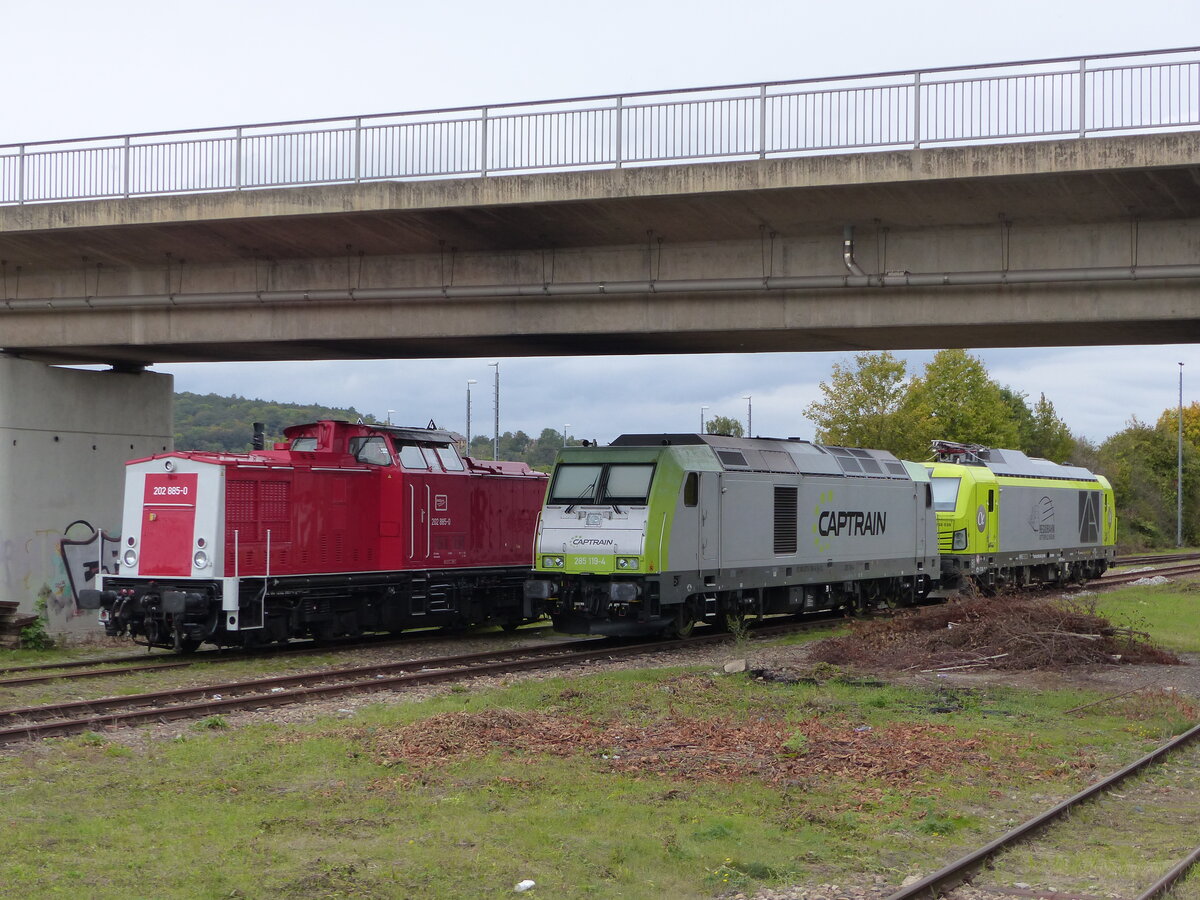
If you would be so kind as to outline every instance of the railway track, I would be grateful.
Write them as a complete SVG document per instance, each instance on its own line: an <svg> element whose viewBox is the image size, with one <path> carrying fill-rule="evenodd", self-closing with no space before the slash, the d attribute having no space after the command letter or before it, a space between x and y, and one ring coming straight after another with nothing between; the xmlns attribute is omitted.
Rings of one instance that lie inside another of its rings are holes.
<svg viewBox="0 0 1200 900"><path fill-rule="evenodd" d="M5 668L0 668L0 676L0 688L69 679L88 679L161 669L184 668L200 664L206 665L276 656L299 657L359 650L403 646L449 639L444 632L430 632L402 636L378 635L351 641L314 643L305 641L250 650L229 649L204 651L183 655L168 651L151 656L140 654ZM548 629L547 625L517 632L524 635L535 634ZM477 635L482 638L496 635ZM459 636L457 640L470 640Z"/></svg>
<svg viewBox="0 0 1200 900"><path fill-rule="evenodd" d="M1168 553L1170 554L1146 555L1136 555L1116 558L1113 562L1113 566L1150 565L1200 559L1200 553Z"/></svg>
<svg viewBox="0 0 1200 900"><path fill-rule="evenodd" d="M65 679L89 679L140 672L183 668L200 663L212 664L276 655L301 656L403 645L424 641L446 640L446 634L438 633L408 635L400 638L388 635L370 636L353 642L314 645L308 641L253 650L209 650L182 656L168 652L157 654L157 661L148 662L152 657L142 654L78 661L0 668L0 679L0 688L48 682ZM1134 573L1111 573L1086 583L1088 588L1111 588L1129 584L1148 575L1145 570ZM1152 574L1170 577L1200 574L1200 564L1156 568ZM1183 558L1177 555L1161 559L1177 560ZM548 627L528 629L525 633L542 630Z"/></svg>
<svg viewBox="0 0 1200 900"><path fill-rule="evenodd" d="M1051 828L1070 828L1072 814L1079 815L1084 804L1106 800L1135 808L1128 795L1116 794L1116 788L1123 788L1129 780L1164 764L1169 758L1182 761L1182 775L1176 775L1177 781L1194 785L1196 773L1200 770L1200 724L1126 767L1011 830L999 838L889 896L886 900L931 900L938 897L955 897L953 890L968 883L996 898L1011 897L1052 896L1045 892L1029 890L1028 882L1037 879L1025 877L1016 889L994 886L985 871L1002 864L1004 855L1026 842L1043 839ZM1163 896L1200 861L1200 847L1196 847L1143 889L1136 900L1149 900ZM1196 839L1200 829L1192 829L1191 838ZM1145 813L1143 805L1136 805L1138 812ZM1140 797L1137 804L1146 804L1146 800ZM1089 832L1089 842L1095 837L1094 832ZM1056 889L1055 895L1069 896Z"/></svg>
<svg viewBox="0 0 1200 900"><path fill-rule="evenodd" d="M1106 588L1127 585L1146 577L1160 575L1166 577L1178 577L1188 575L1200 574L1200 563L1178 566L1157 568L1130 573L1109 573L1100 578L1087 582L1087 587L1097 587Z"/></svg>
<svg viewBox="0 0 1200 900"><path fill-rule="evenodd" d="M711 633L680 640L622 643L606 638L566 641L546 646L356 666L137 694L0 710L0 744L80 733L100 729L207 716L233 711L278 706L322 698L464 680L481 675L491 675L656 653L663 650L706 646L731 640L729 633ZM755 635L772 636L827 625L827 620L765 625L754 630Z"/></svg>

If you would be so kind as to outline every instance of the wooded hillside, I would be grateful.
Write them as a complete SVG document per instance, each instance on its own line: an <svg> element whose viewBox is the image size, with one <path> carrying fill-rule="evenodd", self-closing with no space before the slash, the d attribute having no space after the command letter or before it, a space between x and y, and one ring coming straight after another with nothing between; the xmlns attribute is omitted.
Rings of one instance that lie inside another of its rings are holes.
<svg viewBox="0 0 1200 900"><path fill-rule="evenodd" d="M283 440L283 429L289 426L327 419L377 421L371 416L362 414L353 408L337 408L249 399L239 396L227 397L214 394L202 395L185 392L174 394L174 437L176 450L213 450L237 452L249 450L253 440L253 422L264 422L266 429L266 440L268 448L273 441Z"/></svg>

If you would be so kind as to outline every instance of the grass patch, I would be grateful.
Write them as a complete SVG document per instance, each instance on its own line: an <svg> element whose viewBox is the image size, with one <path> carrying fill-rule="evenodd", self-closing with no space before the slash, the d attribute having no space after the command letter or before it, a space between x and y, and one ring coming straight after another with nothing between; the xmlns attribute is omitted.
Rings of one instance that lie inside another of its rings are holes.
<svg viewBox="0 0 1200 900"><path fill-rule="evenodd" d="M1146 632L1154 643L1173 652L1200 652L1200 581L1178 581L1167 584L1131 586L1111 590L1086 598L1093 603L1098 613L1107 617L1115 625Z"/></svg>
<svg viewBox="0 0 1200 900"><path fill-rule="evenodd" d="M835 676L792 685L680 669L607 673L580 678L527 681L494 690L449 691L425 702L370 706L354 718L301 727L193 728L182 738L132 750L99 733L53 742L46 748L0 759L0 811L9 850L0 860L0 882L14 896L139 897L219 897L455 897L510 893L517 882L531 877L545 895L559 897L708 897L726 890L880 875L894 883L931 860L948 859L1019 818L1144 752L1149 741L1178 730L1180 711L1164 708L1132 724L1112 703L1066 718L1061 713L1087 699L1077 692L949 691L854 683Z"/></svg>

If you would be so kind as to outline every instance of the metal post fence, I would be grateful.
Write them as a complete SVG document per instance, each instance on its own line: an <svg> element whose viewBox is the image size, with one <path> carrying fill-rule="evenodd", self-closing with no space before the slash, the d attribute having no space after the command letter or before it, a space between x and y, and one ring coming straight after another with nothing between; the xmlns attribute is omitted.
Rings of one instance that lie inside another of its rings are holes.
<svg viewBox="0 0 1200 900"><path fill-rule="evenodd" d="M0 146L0 205L385 180L472 177L563 169L586 169L888 149L1101 135L1125 132L1178 131L1200 127L1200 47L1178 49L640 93L105 137Z"/></svg>

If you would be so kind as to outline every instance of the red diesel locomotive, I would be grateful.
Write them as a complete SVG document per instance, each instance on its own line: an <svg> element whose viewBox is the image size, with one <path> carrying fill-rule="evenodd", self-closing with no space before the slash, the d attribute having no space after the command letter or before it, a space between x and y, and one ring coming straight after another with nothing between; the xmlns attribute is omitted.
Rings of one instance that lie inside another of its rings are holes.
<svg viewBox="0 0 1200 900"><path fill-rule="evenodd" d="M199 451L166 453L127 463L120 572L97 577L97 590L81 591L80 607L99 609L108 635L126 634L148 645L189 651L203 643L249 646L308 635L319 639L424 626L462 627L491 622L512 628L540 616L521 589L530 569L533 536L548 477L521 463L480 461L458 455L453 436L442 430L322 421L288 428L275 449L238 454Z"/></svg>

